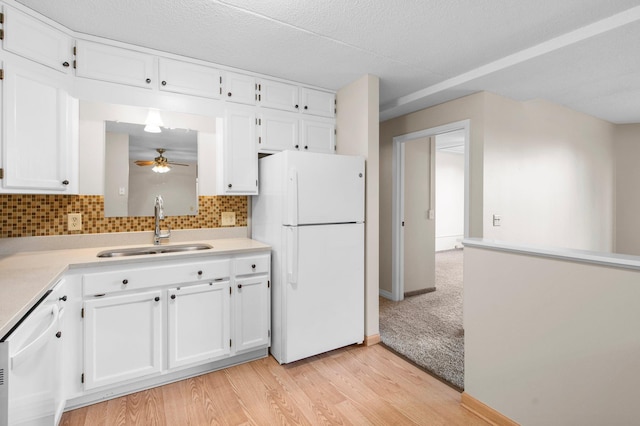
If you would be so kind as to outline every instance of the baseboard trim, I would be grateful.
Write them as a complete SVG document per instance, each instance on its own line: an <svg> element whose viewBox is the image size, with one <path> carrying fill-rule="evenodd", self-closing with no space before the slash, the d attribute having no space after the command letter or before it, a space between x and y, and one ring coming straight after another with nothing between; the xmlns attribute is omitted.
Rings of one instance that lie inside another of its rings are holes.
<svg viewBox="0 0 640 426"><path fill-rule="evenodd" d="M391 292L381 289L379 289L379 294L380 296L390 300L393 300L393 295Z"/></svg>
<svg viewBox="0 0 640 426"><path fill-rule="evenodd" d="M500 426L517 426L520 425L499 412L490 407L466 393L465 391L461 395L461 405L465 408L493 425Z"/></svg>
<svg viewBox="0 0 640 426"><path fill-rule="evenodd" d="M374 334L376 335L365 336L364 343L365 346L372 346L381 342L381 338L379 334Z"/></svg>
<svg viewBox="0 0 640 426"><path fill-rule="evenodd" d="M405 292L404 295L405 298L428 293L437 291L435 285L434 287L417 290L412 291L408 292Z"/></svg>

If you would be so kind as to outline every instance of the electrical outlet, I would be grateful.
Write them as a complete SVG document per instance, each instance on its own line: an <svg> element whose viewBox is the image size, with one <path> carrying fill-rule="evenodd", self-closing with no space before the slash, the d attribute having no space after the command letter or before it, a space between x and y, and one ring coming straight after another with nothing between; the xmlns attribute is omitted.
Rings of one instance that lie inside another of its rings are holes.
<svg viewBox="0 0 640 426"><path fill-rule="evenodd" d="M501 221L502 217L499 215L494 214L493 217L493 225L494 227L498 227L501 226Z"/></svg>
<svg viewBox="0 0 640 426"><path fill-rule="evenodd" d="M235 212L222 212L221 215L221 226L235 226L236 222Z"/></svg>
<svg viewBox="0 0 640 426"><path fill-rule="evenodd" d="M68 231L81 231L82 229L82 214L80 213L71 213L69 214L68 215Z"/></svg>

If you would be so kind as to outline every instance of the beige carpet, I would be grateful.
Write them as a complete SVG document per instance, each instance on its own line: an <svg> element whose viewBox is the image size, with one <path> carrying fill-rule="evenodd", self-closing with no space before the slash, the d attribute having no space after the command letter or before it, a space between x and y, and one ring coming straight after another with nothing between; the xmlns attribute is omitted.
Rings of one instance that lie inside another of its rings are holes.
<svg viewBox="0 0 640 426"><path fill-rule="evenodd" d="M380 297L380 333L382 342L389 347L462 391L464 387L464 332L462 326L462 299L463 249L436 253L436 291L407 298L400 302L393 302Z"/></svg>

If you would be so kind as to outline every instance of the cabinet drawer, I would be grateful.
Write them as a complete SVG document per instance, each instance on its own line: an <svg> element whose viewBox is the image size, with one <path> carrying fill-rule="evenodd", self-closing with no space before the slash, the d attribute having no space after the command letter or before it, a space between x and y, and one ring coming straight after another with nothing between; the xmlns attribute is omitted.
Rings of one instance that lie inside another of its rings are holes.
<svg viewBox="0 0 640 426"><path fill-rule="evenodd" d="M244 275L262 273L266 273L269 271L270 255L258 255L260 256L243 257L235 259L235 275Z"/></svg>
<svg viewBox="0 0 640 426"><path fill-rule="evenodd" d="M173 284L177 284L220 279L230 277L230 260L220 260L218 261L211 261L175 264L155 265L149 265L95 273L83 274L83 295L90 295L108 293L117 291L134 290Z"/></svg>

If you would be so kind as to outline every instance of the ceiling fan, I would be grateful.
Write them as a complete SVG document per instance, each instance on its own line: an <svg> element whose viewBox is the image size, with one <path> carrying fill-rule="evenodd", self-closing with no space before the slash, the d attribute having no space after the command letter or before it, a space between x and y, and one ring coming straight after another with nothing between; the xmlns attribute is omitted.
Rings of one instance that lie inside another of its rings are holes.
<svg viewBox="0 0 640 426"><path fill-rule="evenodd" d="M159 156L154 158L154 160L138 160L134 162L139 166L153 166L152 171L159 173L166 173L171 169L170 165L173 166L188 166L188 164L177 163L168 161L168 159L162 155L167 150L160 148L155 149L159 154Z"/></svg>

